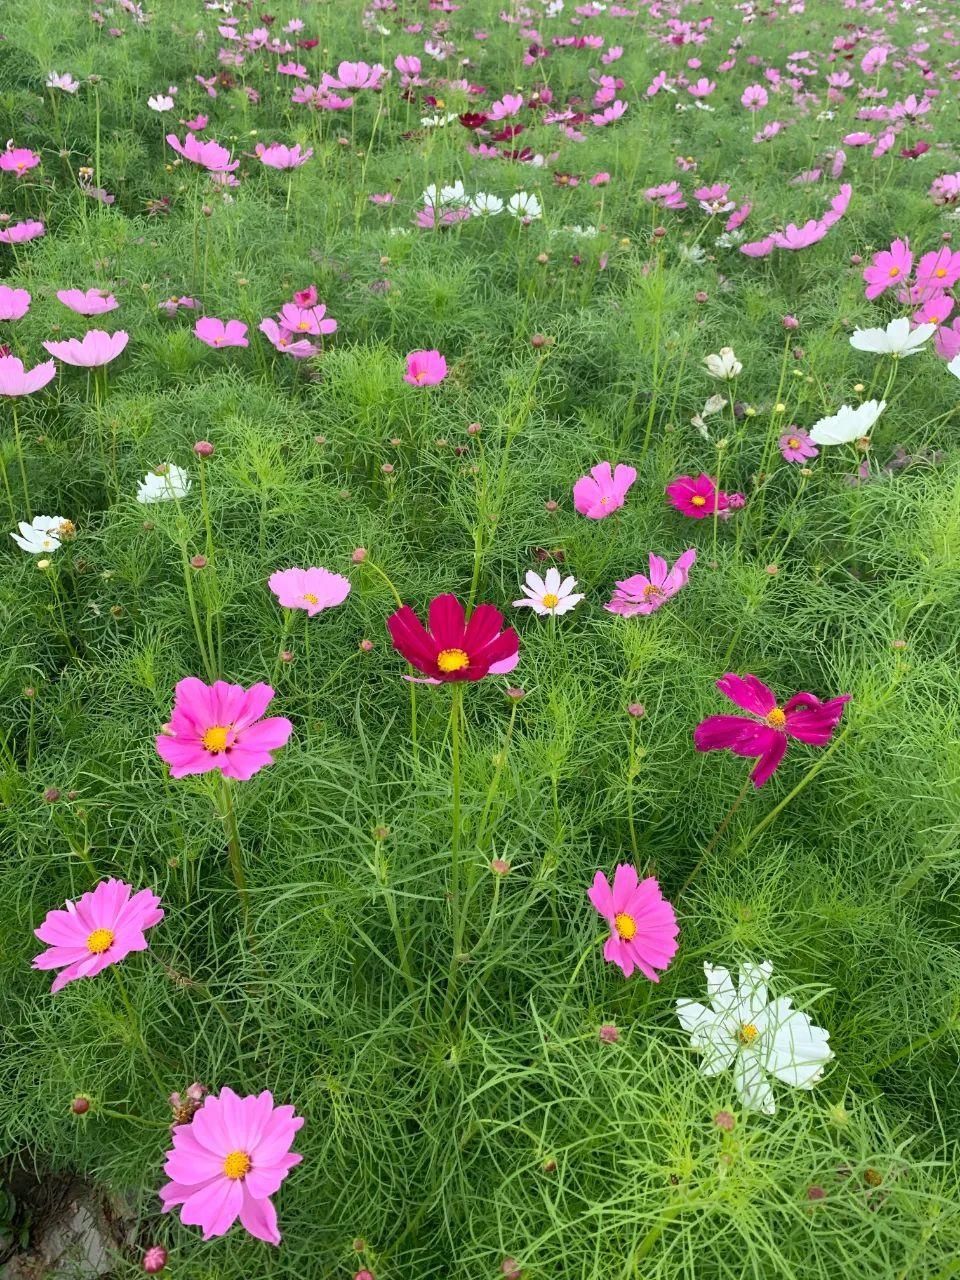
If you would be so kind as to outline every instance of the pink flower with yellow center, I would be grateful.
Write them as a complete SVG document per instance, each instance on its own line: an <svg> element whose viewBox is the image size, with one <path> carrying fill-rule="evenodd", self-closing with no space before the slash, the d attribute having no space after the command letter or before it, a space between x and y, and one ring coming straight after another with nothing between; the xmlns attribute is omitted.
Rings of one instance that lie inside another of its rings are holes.
<svg viewBox="0 0 960 1280"><path fill-rule="evenodd" d="M157 752L170 767L171 776L177 778L219 770L224 777L245 781L273 762L272 752L286 744L294 728L286 717L261 718L276 693L271 686L261 682L248 689L219 680L209 687L196 677L188 677L177 683L170 722L156 738Z"/></svg>
<svg viewBox="0 0 960 1280"><path fill-rule="evenodd" d="M673 906L663 896L657 881L653 876L640 881L635 866L620 863L616 869L612 887L601 871L597 871L588 895L590 902L610 926L610 935L604 946L604 959L620 967L627 978L638 968L650 981L659 982L658 970L666 970L678 948L677 935L679 931Z"/></svg>
<svg viewBox="0 0 960 1280"><path fill-rule="evenodd" d="M112 877L100 883L76 902L67 901L64 909L51 910L35 933L37 938L48 945L48 949L33 959L33 968L40 970L60 969L50 991L55 994L71 981L95 976L107 967L119 962L132 952L145 950L148 945L145 932L161 921L164 915L158 896L150 890L133 891L132 886Z"/></svg>

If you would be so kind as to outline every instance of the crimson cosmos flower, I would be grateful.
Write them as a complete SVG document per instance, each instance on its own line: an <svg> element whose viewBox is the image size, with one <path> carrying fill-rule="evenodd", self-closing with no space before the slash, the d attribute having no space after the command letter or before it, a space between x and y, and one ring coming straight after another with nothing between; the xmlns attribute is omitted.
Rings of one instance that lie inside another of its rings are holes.
<svg viewBox="0 0 960 1280"><path fill-rule="evenodd" d="M483 604L476 606L467 622L463 606L453 594L444 594L434 599L429 606L428 628L424 627L411 607L405 604L388 618L387 625L395 649L432 682L476 681L491 673L501 674L513 669L519 657L519 640L513 628L503 629L504 616L493 605Z"/></svg>

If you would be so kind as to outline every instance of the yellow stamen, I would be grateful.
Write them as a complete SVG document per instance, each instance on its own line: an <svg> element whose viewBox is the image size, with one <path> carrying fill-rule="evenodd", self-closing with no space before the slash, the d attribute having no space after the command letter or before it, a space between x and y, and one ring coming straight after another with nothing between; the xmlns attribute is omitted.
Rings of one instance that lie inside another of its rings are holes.
<svg viewBox="0 0 960 1280"><path fill-rule="evenodd" d="M776 729L782 729L786 723L786 715L782 709L775 707L765 718L765 723L770 727Z"/></svg>
<svg viewBox="0 0 960 1280"><path fill-rule="evenodd" d="M244 1178L251 1168L251 1158L245 1151L237 1150L226 1155L223 1166L223 1172L226 1177L232 1180L239 1180Z"/></svg>
<svg viewBox="0 0 960 1280"><path fill-rule="evenodd" d="M616 914L614 923L616 931L621 940L628 941L634 937L637 931L637 926L633 917L625 913Z"/></svg>
<svg viewBox="0 0 960 1280"><path fill-rule="evenodd" d="M653 584L648 584L643 590L642 594L643 599L647 601L661 597L663 594L661 588Z"/></svg>
<svg viewBox="0 0 960 1280"><path fill-rule="evenodd" d="M742 1024L737 1033L737 1040L743 1046L750 1046L755 1042L759 1034L758 1028L753 1024Z"/></svg>
<svg viewBox="0 0 960 1280"><path fill-rule="evenodd" d="M106 951L112 945L115 936L112 930L104 928L99 928L90 933L86 941L86 945L91 954L99 955Z"/></svg>
<svg viewBox="0 0 960 1280"><path fill-rule="evenodd" d="M939 278L942 278L946 276L947 272L945 268L937 268L934 274Z"/></svg>
<svg viewBox="0 0 960 1280"><path fill-rule="evenodd" d="M313 605L318 603L318 598L315 594L311 593L306 593L303 597L303 602Z"/></svg>
<svg viewBox="0 0 960 1280"><path fill-rule="evenodd" d="M559 596L553 593L547 592L542 596L541 603L546 609L552 609L556 607L559 602Z"/></svg>
<svg viewBox="0 0 960 1280"><path fill-rule="evenodd" d="M707 500L704 496L697 494L691 497L691 504L698 508L706 505Z"/></svg>
<svg viewBox="0 0 960 1280"><path fill-rule="evenodd" d="M795 437L790 437L787 442L788 446L792 449L796 449L800 447L800 442L799 438Z"/></svg>
<svg viewBox="0 0 960 1280"><path fill-rule="evenodd" d="M205 749L212 752L221 752L226 749L231 727L217 725L210 728L202 735L201 743Z"/></svg>
<svg viewBox="0 0 960 1280"><path fill-rule="evenodd" d="M894 278L898 277L900 273L900 268L895 266L894 266L889 269L889 277Z"/></svg>
<svg viewBox="0 0 960 1280"><path fill-rule="evenodd" d="M458 648L441 650L437 658L437 665L442 672L449 673L461 670L469 666L469 657L465 651Z"/></svg>

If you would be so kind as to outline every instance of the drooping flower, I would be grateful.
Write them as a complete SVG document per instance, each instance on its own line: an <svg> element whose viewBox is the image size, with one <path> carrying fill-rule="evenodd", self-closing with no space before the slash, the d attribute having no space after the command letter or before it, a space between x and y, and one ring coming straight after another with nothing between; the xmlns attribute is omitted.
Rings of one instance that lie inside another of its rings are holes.
<svg viewBox="0 0 960 1280"><path fill-rule="evenodd" d="M237 319L224 320L217 318L204 316L197 319L194 328L194 334L204 344L214 348L233 347L245 348L249 346L247 335L248 325Z"/></svg>
<svg viewBox="0 0 960 1280"><path fill-rule="evenodd" d="M540 616L554 615L558 616L570 611L584 598L583 593L573 593L577 584L574 577L568 576L561 581L560 571L553 565L546 572L545 578L541 578L535 571L529 570L525 576L525 584L521 588L525 598L513 601L514 607L531 607Z"/></svg>
<svg viewBox="0 0 960 1280"><path fill-rule="evenodd" d="M47 75L45 83L47 88L56 89L71 94L75 94L81 87L80 82L76 81L70 72L58 73L54 71L50 71Z"/></svg>
<svg viewBox="0 0 960 1280"><path fill-rule="evenodd" d="M407 384L418 387L435 385L443 381L447 374L447 366L445 358L439 351L433 349L409 352L406 358L406 371L403 378Z"/></svg>
<svg viewBox="0 0 960 1280"><path fill-rule="evenodd" d="M854 408L843 404L836 414L818 420L810 430L809 436L814 443L821 446L851 443L859 439L867 436L886 406L886 401L869 400Z"/></svg>
<svg viewBox="0 0 960 1280"><path fill-rule="evenodd" d="M715 511L724 512L731 504L729 495L717 489L715 481L708 475L701 473L698 477L680 476L666 486L665 492L671 504L684 515L691 518L702 519L713 515Z"/></svg>
<svg viewBox="0 0 960 1280"><path fill-rule="evenodd" d="M704 359L704 363L710 376L723 380L731 380L739 376L743 368L742 364L736 357L732 347L722 347L719 353L708 354Z"/></svg>
<svg viewBox="0 0 960 1280"><path fill-rule="evenodd" d="M749 717L728 714L709 716L694 729L694 743L698 751L729 750L739 756L758 758L750 777L756 787L761 788L781 763L791 738L815 746L824 746L829 742L851 695L847 694L825 701L807 692L795 693L781 708L772 690L754 675L739 676L728 672L717 682L717 688L736 705L749 713Z"/></svg>
<svg viewBox="0 0 960 1280"><path fill-rule="evenodd" d="M672 568L668 567L667 561L651 552L649 556L649 576L639 573L616 583L616 588L610 601L604 606L607 611L626 617L649 614L656 611L687 584L690 569L696 561L696 549L690 548L680 555Z"/></svg>
<svg viewBox="0 0 960 1280"><path fill-rule="evenodd" d="M38 365L29 371L24 369L22 361L16 356L0 356L0 396L20 396L34 393L48 384L56 375L56 365L53 359Z"/></svg>
<svg viewBox="0 0 960 1280"><path fill-rule="evenodd" d="M242 1097L225 1085L218 1096L208 1096L190 1122L174 1127L172 1149L168 1152L163 1170L171 1180L159 1190L165 1213L181 1205L181 1223L202 1227L204 1241L225 1234L239 1217L242 1226L253 1236L276 1246L281 1242L276 1213L271 1199L290 1171L303 1159L289 1148L304 1122L289 1105L276 1106L270 1091Z"/></svg>
<svg viewBox="0 0 960 1280"><path fill-rule="evenodd" d="M166 140L171 147L186 159L214 173L229 173L237 169L240 162L235 160L231 163L229 150L214 140L200 140L192 132L188 132L182 144L175 134L168 134Z"/></svg>
<svg viewBox="0 0 960 1280"><path fill-rule="evenodd" d="M428 619L429 627L425 628L411 607L405 604L388 618L387 625L395 649L432 682L477 681L490 674L505 674L515 667L519 658L519 640L512 627L503 628L504 619L499 610L488 604L477 605L467 622L463 606L452 593L434 598L429 607Z"/></svg>
<svg viewBox="0 0 960 1280"><path fill-rule="evenodd" d="M59 290L56 295L59 301L75 313L86 316L93 316L110 312L120 305L114 296L103 290L92 288L85 291L78 289Z"/></svg>
<svg viewBox="0 0 960 1280"><path fill-rule="evenodd" d="M658 882L653 876L640 881L635 866L620 863L616 868L612 887L603 873L598 870L588 894L589 901L610 926L611 933L604 946L604 959L619 966L626 978L638 969L652 982L659 982L658 970L666 970L678 948L677 937L679 930L673 906L663 896Z"/></svg>
<svg viewBox="0 0 960 1280"><path fill-rule="evenodd" d="M865 295L867 300L874 300L891 287L902 285L909 277L912 266L912 254L909 247L909 239L895 239L891 244L889 250L883 250L873 255L872 264L863 269L863 278L866 284Z"/></svg>
<svg viewBox="0 0 960 1280"><path fill-rule="evenodd" d="M146 474L138 486L136 500L142 504L181 499L189 493L191 482L189 472L172 463L161 464Z"/></svg>
<svg viewBox="0 0 960 1280"><path fill-rule="evenodd" d="M48 554L59 549L62 540L73 536L74 530L73 523L61 516L36 516L30 522L20 521L18 525L19 532L11 532L10 536L23 551L35 555Z"/></svg>
<svg viewBox="0 0 960 1280"><path fill-rule="evenodd" d="M67 901L64 909L50 910L34 935L49 948L34 958L32 968L39 970L60 970L50 990L55 994L71 981L95 976L108 966L120 962L131 952L145 950L148 945L146 931L160 922L164 916L159 897L148 889L134 893L131 885L112 877L101 882L75 902Z"/></svg>
<svg viewBox="0 0 960 1280"><path fill-rule="evenodd" d="M299 338L292 332L272 318L268 317L262 320L258 327L276 349L296 359L305 359L317 354L320 349L306 338Z"/></svg>
<svg viewBox="0 0 960 1280"><path fill-rule="evenodd" d="M789 431L779 437L778 444L782 457L788 462L804 462L817 456L819 451L809 435L797 428L791 428Z"/></svg>
<svg viewBox="0 0 960 1280"><path fill-rule="evenodd" d="M767 984L773 969L768 961L760 965L742 964L736 987L727 969L704 964L708 1001L706 1005L687 999L677 1000L677 1014L682 1027L690 1036L691 1047L701 1054L700 1070L705 1076L714 1076L732 1067L736 1091L745 1108L773 1115L776 1105L769 1077L796 1088L810 1089L821 1080L825 1066L833 1056L828 1044L829 1032L814 1025L807 1014L793 1008L790 998L769 999Z"/></svg>
<svg viewBox="0 0 960 1280"><path fill-rule="evenodd" d="M911 330L909 317L898 317L887 324L886 328L856 329L850 338L850 345L859 350L878 354L889 355L895 359L917 354L922 346L936 331L936 324L931 323L921 324Z"/></svg>
<svg viewBox="0 0 960 1280"><path fill-rule="evenodd" d="M247 780L261 769L273 763L272 752L286 744L293 730L291 722L285 717L261 718L276 692L269 684L257 683L248 689L219 680L210 687L196 677L187 677L178 682L170 722L156 738L157 752L170 767L171 776L176 778L218 770L227 778Z"/></svg>
<svg viewBox="0 0 960 1280"><path fill-rule="evenodd" d="M294 567L276 571L270 577L267 583L282 607L305 610L310 618L320 611L342 604L350 592L352 583L347 578L321 567L312 567L304 569Z"/></svg>
<svg viewBox="0 0 960 1280"><path fill-rule="evenodd" d="M637 471L627 464L617 464L614 470L608 460L594 466L588 475L581 476L572 487L575 510L590 519L605 518L624 505L626 495L636 479Z"/></svg>
<svg viewBox="0 0 960 1280"><path fill-rule="evenodd" d="M88 330L82 339L71 339L64 341L47 341L42 344L49 353L65 363L77 367L91 368L103 366L117 357L125 348L129 339L128 333L120 330L112 334L99 330Z"/></svg>
<svg viewBox="0 0 960 1280"><path fill-rule="evenodd" d="M255 153L264 166L280 170L291 170L302 166L307 163L314 153L312 147L303 152L298 143L291 148L279 143L272 143L266 146L262 143L258 143L255 149Z"/></svg>

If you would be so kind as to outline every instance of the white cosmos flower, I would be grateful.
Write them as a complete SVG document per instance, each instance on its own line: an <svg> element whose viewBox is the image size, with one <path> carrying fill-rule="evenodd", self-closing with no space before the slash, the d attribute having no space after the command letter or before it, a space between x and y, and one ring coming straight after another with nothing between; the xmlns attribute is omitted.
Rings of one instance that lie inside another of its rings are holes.
<svg viewBox="0 0 960 1280"><path fill-rule="evenodd" d="M573 609L584 598L583 594L574 594L573 590L577 584L573 577L569 576L562 580L559 570L555 567L550 567L543 579L534 571L528 571L525 577L525 585L521 588L525 594L525 598L513 602L515 607L530 606L539 616L560 615Z"/></svg>
<svg viewBox="0 0 960 1280"><path fill-rule="evenodd" d="M722 347L719 354L715 353L709 355L704 358L707 371L712 377L725 380L731 380L739 375L743 368L742 364L736 357L732 347Z"/></svg>
<svg viewBox="0 0 960 1280"><path fill-rule="evenodd" d="M426 128L443 127L454 120L458 119L458 114L454 112L445 115L435 114L431 116L422 117L420 121L422 127Z"/></svg>
<svg viewBox="0 0 960 1280"><path fill-rule="evenodd" d="M174 99L168 95L155 95L148 98L147 102L149 107L156 112L166 112L174 108Z"/></svg>
<svg viewBox="0 0 960 1280"><path fill-rule="evenodd" d="M495 216L501 213L504 207L504 201L495 195L479 192L468 201L471 212L476 216Z"/></svg>
<svg viewBox="0 0 960 1280"><path fill-rule="evenodd" d="M814 1025L807 1014L793 1008L790 998L769 999L767 984L773 970L770 962L741 965L739 984L735 986L728 969L704 964L709 1004L683 999L677 1001L677 1014L682 1026L690 1035L691 1047L701 1052L700 1070L709 1077L732 1067L736 1090L745 1108L773 1115L776 1105L769 1077L796 1088L810 1089L821 1079L825 1065L833 1055L827 1043L830 1033Z"/></svg>
<svg viewBox="0 0 960 1280"><path fill-rule="evenodd" d="M58 550L64 537L73 533L72 523L61 516L35 516L31 522L21 521L18 525L19 532L11 532L10 536L23 551L33 555L48 553Z"/></svg>
<svg viewBox="0 0 960 1280"><path fill-rule="evenodd" d="M867 435L887 405L885 401L870 400L854 408L843 404L835 415L820 419L810 430L810 439L818 445L833 445L850 443Z"/></svg>
<svg viewBox="0 0 960 1280"><path fill-rule="evenodd" d="M896 359L917 353L922 345L935 333L937 326L932 323L920 324L911 331L909 317L900 317L890 322L885 329L873 328L863 330L857 329L850 338L850 344L858 350L891 356Z"/></svg>
<svg viewBox="0 0 960 1280"><path fill-rule="evenodd" d="M529 220L539 219L542 215L542 208L536 195L522 191L511 196L508 202L508 210L514 217Z"/></svg>
<svg viewBox="0 0 960 1280"><path fill-rule="evenodd" d="M138 502L145 504L183 498L188 494L191 484L189 472L169 462L146 474L138 487L136 498Z"/></svg>

